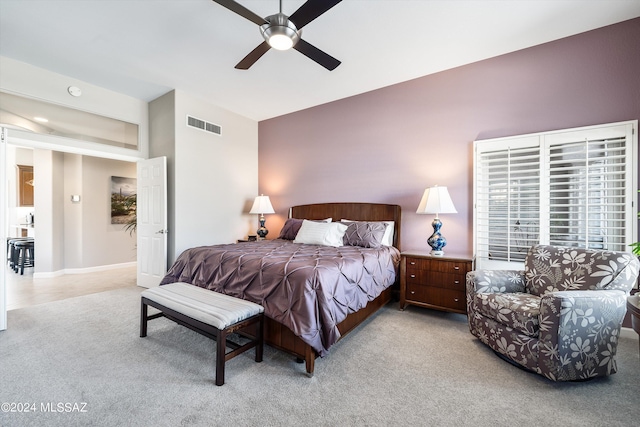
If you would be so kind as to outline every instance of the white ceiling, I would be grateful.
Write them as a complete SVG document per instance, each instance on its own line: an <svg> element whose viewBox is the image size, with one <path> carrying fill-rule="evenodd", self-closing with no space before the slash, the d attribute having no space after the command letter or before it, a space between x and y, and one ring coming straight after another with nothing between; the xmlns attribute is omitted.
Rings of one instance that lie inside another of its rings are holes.
<svg viewBox="0 0 640 427"><path fill-rule="evenodd" d="M209 0L0 0L0 55L12 58L93 84L148 101L176 88L252 119L262 120L368 91L640 16L640 0L344 0L303 29L302 38L343 62L331 73L295 50L282 52L271 50L247 71L235 70L234 66L263 40L257 25ZM261 17L278 12L278 0L237 0ZM305 0L283 0L283 12L290 16Z"/></svg>

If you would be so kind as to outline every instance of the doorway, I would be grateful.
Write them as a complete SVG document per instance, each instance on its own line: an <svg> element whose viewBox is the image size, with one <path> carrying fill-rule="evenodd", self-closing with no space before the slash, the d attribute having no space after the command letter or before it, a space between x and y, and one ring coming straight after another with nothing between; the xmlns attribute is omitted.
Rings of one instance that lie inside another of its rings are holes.
<svg viewBox="0 0 640 427"><path fill-rule="evenodd" d="M10 195L9 183L7 178L9 174L14 173L14 169L10 170L7 164L7 148L39 149L51 152L56 157L73 156L90 159L88 168L107 160L113 160L128 163L133 171L132 177L136 177L135 164L141 157L126 155L84 147L64 145L56 140L49 141L41 135L34 136L32 140L26 132L15 131L16 137L12 137L12 131L2 128L2 142L0 146L0 180L4 186L4 190L0 196L0 235L6 240L11 220L7 211L7 200ZM49 284L51 293L48 298L60 299L63 295L74 296L87 292L88 288L82 290L72 283L82 279L90 283L93 276L97 275L103 279L110 275L114 276L117 283L136 283L135 271L136 254L134 249L131 253L132 258L130 264L107 261L106 265L101 268L84 268L80 265L65 267L56 266L48 271L57 273L55 274L36 276L36 280L47 279L38 285L43 287L46 280ZM9 280L13 283L21 279L23 285L26 279L14 277L15 273L7 267L7 263L3 262L0 271L0 316L0 330L6 329L6 311L8 307L16 308L18 304L24 304L24 300L39 304L45 296L44 294L39 297L25 297L15 304L6 299L15 296L15 292L7 292ZM45 244L53 239L47 236L47 227L45 226L41 236ZM29 285L36 293L38 286L33 281L33 268ZM40 230L37 212L35 218L35 230L36 237ZM62 219L58 219L58 224L73 221L64 215ZM104 284L91 287L97 292L104 288ZM34 209L37 209L38 191L36 186ZM37 180L38 173L36 161L34 172ZM53 292L56 286L62 290L58 292ZM90 199L84 198L85 204L89 204ZM110 225L101 225L103 229ZM36 264L38 261L38 254L36 254ZM108 279L101 282L109 282ZM96 244L105 243L101 241ZM46 211L42 216L46 216Z"/></svg>
<svg viewBox="0 0 640 427"><path fill-rule="evenodd" d="M115 177L136 180L136 163L39 149L34 149L8 145L6 158L8 197L7 204L8 236L18 238L29 236L35 247L35 265L15 273L10 270L7 274L7 309L23 305L29 301L38 302L63 295L74 296L83 291L75 285L76 279L64 277L68 275L82 275L88 286L93 282L90 273L114 270L125 270L136 265L136 236L134 232L128 232L123 224L116 223L110 216L111 181ZM31 199L25 203L21 170L27 167L36 174L37 181L31 178L28 184L32 192ZM42 296L33 294L42 291Z"/></svg>

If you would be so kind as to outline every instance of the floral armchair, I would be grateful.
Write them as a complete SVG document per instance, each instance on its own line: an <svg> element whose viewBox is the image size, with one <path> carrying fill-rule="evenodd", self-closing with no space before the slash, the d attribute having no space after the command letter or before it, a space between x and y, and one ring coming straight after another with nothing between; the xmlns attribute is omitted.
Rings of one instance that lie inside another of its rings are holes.
<svg viewBox="0 0 640 427"><path fill-rule="evenodd" d="M466 277L468 321L471 333L500 355L530 370L555 381L572 381L613 374L617 371L615 358L619 333L626 310L626 296L637 281L640 263L636 257L629 253L538 245L530 248L526 257L524 271L479 270L468 273Z"/></svg>

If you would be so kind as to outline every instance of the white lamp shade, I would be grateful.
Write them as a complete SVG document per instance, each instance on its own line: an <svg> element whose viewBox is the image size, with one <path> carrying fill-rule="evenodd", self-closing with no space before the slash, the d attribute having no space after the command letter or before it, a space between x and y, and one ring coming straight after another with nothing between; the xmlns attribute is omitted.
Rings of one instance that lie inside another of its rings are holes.
<svg viewBox="0 0 640 427"><path fill-rule="evenodd" d="M423 195L418 208L416 212L419 214L430 214L451 213L457 213L446 187L435 186L426 189Z"/></svg>
<svg viewBox="0 0 640 427"><path fill-rule="evenodd" d="M271 214L275 213L268 196L261 195L256 197L249 214Z"/></svg>

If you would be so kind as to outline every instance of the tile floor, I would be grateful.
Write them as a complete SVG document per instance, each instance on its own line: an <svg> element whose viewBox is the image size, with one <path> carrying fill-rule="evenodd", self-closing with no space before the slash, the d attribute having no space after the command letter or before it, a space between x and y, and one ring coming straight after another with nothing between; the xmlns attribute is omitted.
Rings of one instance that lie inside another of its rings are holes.
<svg viewBox="0 0 640 427"><path fill-rule="evenodd" d="M44 303L125 287L136 285L136 266L85 274L72 274L51 278L34 279L32 269L25 270L24 275L19 275L8 269L6 273L7 303L7 310L11 310Z"/></svg>

